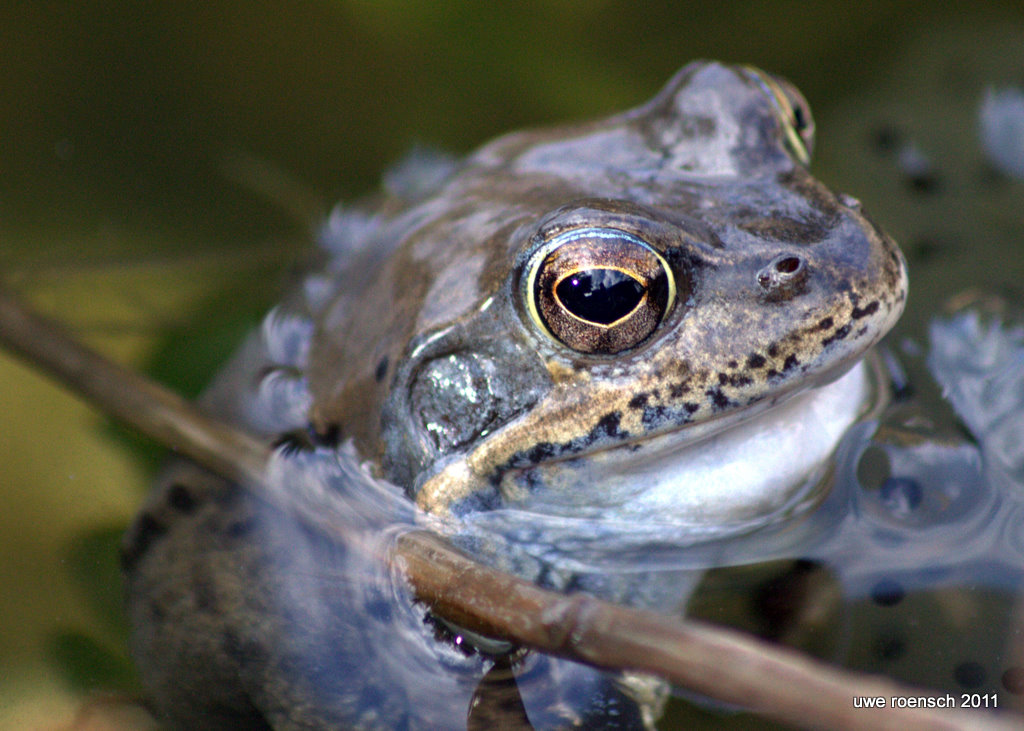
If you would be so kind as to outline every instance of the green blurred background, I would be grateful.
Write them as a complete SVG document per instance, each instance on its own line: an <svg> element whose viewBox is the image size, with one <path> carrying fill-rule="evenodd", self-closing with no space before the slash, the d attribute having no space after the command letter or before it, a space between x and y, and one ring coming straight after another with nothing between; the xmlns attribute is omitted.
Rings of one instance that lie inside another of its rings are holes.
<svg viewBox="0 0 1024 731"><path fill-rule="evenodd" d="M820 129L814 170L829 184L854 194L903 243L912 267L913 297L901 335L917 338L922 324L944 298L969 285L1014 290L1024 273L1024 184L995 174L978 149L975 126L978 103L987 84L1024 86L1024 9L1019 2L705 2L541 1L507 3L308 0L280 3L214 2L6 2L0 5L0 281L106 353L193 394L287 282L309 241L309 230L334 201L371 190L381 172L417 143L460 153L507 129L602 114L644 101L685 61L701 57L752 63L790 78L809 99ZM93 688L134 688L124 651L113 546L145 490L156 454L20 364L0 354L0 583L0 728L60 727ZM930 185L914 185L893 149L893 140L914 146L930 163Z"/></svg>

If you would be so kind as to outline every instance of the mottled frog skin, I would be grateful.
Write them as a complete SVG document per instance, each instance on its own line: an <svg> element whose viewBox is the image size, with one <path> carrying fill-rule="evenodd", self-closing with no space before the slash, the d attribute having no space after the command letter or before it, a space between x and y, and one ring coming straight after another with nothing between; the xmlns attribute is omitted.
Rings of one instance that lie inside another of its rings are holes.
<svg viewBox="0 0 1024 731"><path fill-rule="evenodd" d="M857 200L831 192L807 172L814 130L805 102L788 83L751 68L697 62L686 67L648 104L601 121L501 137L455 165L435 160L396 173L379 203L339 211L324 225L325 264L271 314L204 397L207 408L281 445L272 468L282 492L297 500L331 497L349 510L345 536L324 536L252 495L182 464L172 467L126 537L124 552L136 656L159 711L180 727L231 727L240 723L286 727L464 728L471 695L490 658L457 653L435 634L400 585L372 560L390 526L411 525L428 514L449 525L482 512L511 509L571 523L585 533L588 520L684 525L691 539L724 524L744 525L781 508L812 481L848 424L861 415L872 391L860 359L899 318L906 296L905 262L895 244L864 215ZM566 663L537 659L519 664L519 675L547 678L533 696L524 692L525 714L536 727L649 725L653 705L600 674ZM658 606L658 593L638 591L629 600ZM752 469L730 471L745 459Z"/></svg>

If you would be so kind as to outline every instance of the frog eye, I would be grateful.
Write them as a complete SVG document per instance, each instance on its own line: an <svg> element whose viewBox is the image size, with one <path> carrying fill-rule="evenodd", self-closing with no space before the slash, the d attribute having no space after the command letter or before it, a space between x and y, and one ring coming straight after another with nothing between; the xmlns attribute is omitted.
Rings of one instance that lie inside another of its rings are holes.
<svg viewBox="0 0 1024 731"><path fill-rule="evenodd" d="M794 156L805 166L809 165L815 138L815 126L809 105L800 92L788 81L780 77L769 74L752 67L746 67L754 79L768 94L774 102L784 126L787 145Z"/></svg>
<svg viewBox="0 0 1024 731"><path fill-rule="evenodd" d="M556 236L534 254L526 281L526 298L531 318L551 337L576 351L586 353L614 354L638 345L651 335L673 306L676 289L671 270L662 255L636 236L616 229L577 229Z"/></svg>
<svg viewBox="0 0 1024 731"><path fill-rule="evenodd" d="M772 77L773 87L776 99L787 125L787 134L790 146L804 165L809 164L815 141L815 125L809 105L802 95L790 82L778 77Z"/></svg>

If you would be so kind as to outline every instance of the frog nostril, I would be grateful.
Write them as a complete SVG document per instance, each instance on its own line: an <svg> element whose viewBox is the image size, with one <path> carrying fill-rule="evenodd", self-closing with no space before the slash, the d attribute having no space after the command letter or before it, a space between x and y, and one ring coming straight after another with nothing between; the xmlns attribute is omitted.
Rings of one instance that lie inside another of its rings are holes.
<svg viewBox="0 0 1024 731"><path fill-rule="evenodd" d="M808 266L804 257L794 254L783 254L776 257L765 267L760 270L757 275L757 281L767 298L771 300L784 300L799 294L806 282L808 274Z"/></svg>
<svg viewBox="0 0 1024 731"><path fill-rule="evenodd" d="M775 262L775 270L781 274L791 274L798 271L803 263L801 258L794 256L787 256L781 259L780 259Z"/></svg>

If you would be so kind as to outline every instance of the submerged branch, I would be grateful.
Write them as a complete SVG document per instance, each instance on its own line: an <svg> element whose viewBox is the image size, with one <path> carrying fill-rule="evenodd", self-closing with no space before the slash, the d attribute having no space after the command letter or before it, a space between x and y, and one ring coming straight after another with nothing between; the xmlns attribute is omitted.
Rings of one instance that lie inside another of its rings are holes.
<svg viewBox="0 0 1024 731"><path fill-rule="evenodd" d="M628 669L658 674L676 685L799 727L857 729L1007 729L1020 727L1020 719L948 710L890 707L890 699L936 695L875 676L869 676L835 668L791 650L764 642L735 631L611 604L585 595L561 595L474 562L438 536L423 530L402 535L393 558L402 565L417 597L455 624L556 655L610 669ZM140 375L115 364L75 341L58 326L28 311L10 295L0 289L0 344L26 359L105 412L216 473L255 490L263 490L267 447L249 434L204 415L196 406ZM854 709L854 697L880 697L889 702L884 708Z"/></svg>

